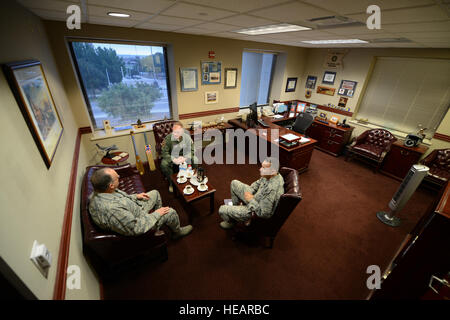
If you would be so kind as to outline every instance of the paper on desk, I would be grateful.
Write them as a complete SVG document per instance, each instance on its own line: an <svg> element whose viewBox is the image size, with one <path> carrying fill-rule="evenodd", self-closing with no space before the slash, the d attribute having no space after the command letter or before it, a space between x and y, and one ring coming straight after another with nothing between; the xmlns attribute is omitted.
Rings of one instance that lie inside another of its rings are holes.
<svg viewBox="0 0 450 320"><path fill-rule="evenodd" d="M274 115L273 118L277 119L284 118L284 116L280 115Z"/></svg>
<svg viewBox="0 0 450 320"><path fill-rule="evenodd" d="M119 154L119 157L124 157L128 155L128 153L124 152L123 152Z"/></svg>
<svg viewBox="0 0 450 320"><path fill-rule="evenodd" d="M300 142L301 144L306 143L312 140L309 139L304 137L301 137Z"/></svg>
<svg viewBox="0 0 450 320"><path fill-rule="evenodd" d="M116 156L112 158L112 160L117 161L118 161L122 158L120 156Z"/></svg>
<svg viewBox="0 0 450 320"><path fill-rule="evenodd" d="M288 141L298 140L299 138L299 136L289 133L290 134L287 134L280 137Z"/></svg>

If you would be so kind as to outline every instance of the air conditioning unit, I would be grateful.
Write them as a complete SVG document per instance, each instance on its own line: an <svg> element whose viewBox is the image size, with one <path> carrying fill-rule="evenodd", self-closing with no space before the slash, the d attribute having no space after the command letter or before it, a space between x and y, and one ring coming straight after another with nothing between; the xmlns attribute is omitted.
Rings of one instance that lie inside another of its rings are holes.
<svg viewBox="0 0 450 320"><path fill-rule="evenodd" d="M384 223L394 227L400 225L400 219L394 215L401 210L405 205L418 187L425 176L427 176L429 169L427 166L421 165L413 165L408 172L406 176L398 189L389 203L390 212L382 212L384 211L377 212L377 217Z"/></svg>

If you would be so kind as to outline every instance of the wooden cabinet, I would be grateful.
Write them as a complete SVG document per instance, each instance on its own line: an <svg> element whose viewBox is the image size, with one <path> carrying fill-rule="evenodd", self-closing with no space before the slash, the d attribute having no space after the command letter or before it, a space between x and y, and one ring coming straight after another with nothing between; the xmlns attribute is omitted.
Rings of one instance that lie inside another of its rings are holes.
<svg viewBox="0 0 450 320"><path fill-rule="evenodd" d="M344 128L333 124L325 123L315 120L307 130L306 135L318 141L316 148L336 156L340 155L344 150L345 146L349 141L354 127Z"/></svg>
<svg viewBox="0 0 450 320"><path fill-rule="evenodd" d="M411 166L418 163L423 154L427 151L428 147L421 145L417 147L407 147L403 145L404 141L398 140L392 144L390 152L386 156L381 171L387 174L396 178L403 179L406 175Z"/></svg>

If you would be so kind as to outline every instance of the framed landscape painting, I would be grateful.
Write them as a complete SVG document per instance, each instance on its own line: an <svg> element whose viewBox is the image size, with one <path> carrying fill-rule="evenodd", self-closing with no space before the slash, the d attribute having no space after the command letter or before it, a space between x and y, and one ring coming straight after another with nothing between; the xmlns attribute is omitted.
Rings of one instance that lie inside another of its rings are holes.
<svg viewBox="0 0 450 320"><path fill-rule="evenodd" d="M45 163L48 169L50 167L63 132L63 127L48 86L42 66L40 62L34 60L32 61L27 61L4 64L3 70L23 116Z"/></svg>

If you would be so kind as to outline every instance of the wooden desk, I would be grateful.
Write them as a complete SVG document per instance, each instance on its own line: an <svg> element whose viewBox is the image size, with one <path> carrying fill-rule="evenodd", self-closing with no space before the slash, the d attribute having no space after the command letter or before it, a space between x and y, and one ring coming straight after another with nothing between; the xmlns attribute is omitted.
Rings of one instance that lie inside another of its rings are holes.
<svg viewBox="0 0 450 320"><path fill-rule="evenodd" d="M279 144L277 141L272 141L271 134L271 130L278 130L280 136L290 133L298 136L302 136L301 134L285 128L275 123L287 119L275 120L269 117L262 117L262 120L267 123L269 127L258 126L251 129L266 129L267 134L265 136L257 130L253 131L260 140L259 142L264 141L270 144L273 144L279 147L279 154L280 166L290 167L296 169L300 172L307 171L314 147L317 143L317 141L311 138L309 142L289 148ZM236 128L240 128L245 130L249 129L245 123L238 119L234 119L227 121ZM269 146L266 150L270 150Z"/></svg>

